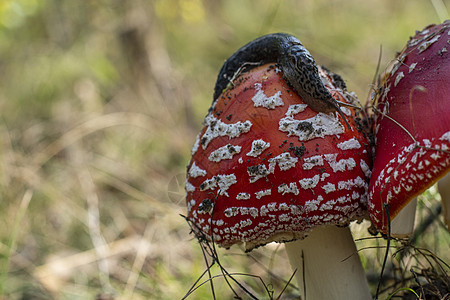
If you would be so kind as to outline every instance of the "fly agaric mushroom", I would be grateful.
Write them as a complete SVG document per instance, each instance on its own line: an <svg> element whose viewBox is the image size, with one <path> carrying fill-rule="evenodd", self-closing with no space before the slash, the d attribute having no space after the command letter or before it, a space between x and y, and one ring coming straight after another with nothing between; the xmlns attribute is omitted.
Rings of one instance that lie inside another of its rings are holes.
<svg viewBox="0 0 450 300"><path fill-rule="evenodd" d="M186 183L188 219L195 225L194 229L219 246L227 248L238 243L243 243L247 252L271 242L287 242L286 247L300 286L309 299L371 299L368 285L348 225L352 220L360 219L365 215L368 184L371 163L368 141L354 117L355 109L342 108L348 119L351 131L337 115L314 112L284 81L282 71L273 65L263 65L241 75L213 104L204 121L204 127L198 136L192 151L192 158L188 166ZM349 93L341 88L345 86L341 78L319 67L321 80L336 99L348 103Z"/></svg>
<svg viewBox="0 0 450 300"><path fill-rule="evenodd" d="M450 38L450 20L442 24L429 26L409 40L404 50L400 53L382 85L375 111L375 157L369 189L369 207L370 217L374 225L384 233L388 233L388 216L384 206L388 204L388 211L391 222L391 235L395 237L405 237L412 233L414 222L416 197L436 182L450 170L450 63L448 50ZM443 198L444 212L449 196L446 201Z"/></svg>

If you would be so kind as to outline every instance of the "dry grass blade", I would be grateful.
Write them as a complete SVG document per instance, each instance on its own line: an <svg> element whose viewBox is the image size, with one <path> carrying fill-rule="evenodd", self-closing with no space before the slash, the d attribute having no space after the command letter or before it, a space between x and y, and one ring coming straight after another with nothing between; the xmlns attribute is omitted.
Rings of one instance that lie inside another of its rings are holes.
<svg viewBox="0 0 450 300"><path fill-rule="evenodd" d="M128 195L134 199L141 201L145 203L149 203L152 207L162 212L167 213L172 212L171 207L157 199L141 191L121 180L117 178L113 175L105 172L102 170L96 169L104 175L100 180L107 184Z"/></svg>
<svg viewBox="0 0 450 300"><path fill-rule="evenodd" d="M129 236L129 237L106 244L96 249L92 249L85 251L62 257L54 257L49 259L49 262L37 267L34 271L34 277L40 281L47 289L55 293L60 291L66 280L76 272L80 267L97 262L98 260L98 251L104 253L104 257L108 258L129 253L134 253L141 240L141 236Z"/></svg>
<svg viewBox="0 0 450 300"><path fill-rule="evenodd" d="M54 142L45 147L46 148L33 158L33 163L36 167L40 167L62 150L88 135L93 133L110 127L127 125L128 126L134 126L148 130L155 127L155 121L148 116L140 113L120 112L103 115L93 118L81 124L67 132Z"/></svg>
<svg viewBox="0 0 450 300"><path fill-rule="evenodd" d="M87 202L87 211L89 234L98 258L99 277L103 290L107 293L113 292L114 290L111 285L109 279L109 269L108 262L106 258L106 255L108 251L106 242L101 233L100 225L100 221L99 200L93 180L90 173L85 166L78 170L78 177Z"/></svg>
<svg viewBox="0 0 450 300"><path fill-rule="evenodd" d="M135 258L123 293L123 299L132 299L133 297L134 290L138 281L140 275L146 258L149 253L150 248L151 250L151 245L148 241L151 235L155 233L151 223L149 222L146 227L143 237L137 245L137 249Z"/></svg>
<svg viewBox="0 0 450 300"><path fill-rule="evenodd" d="M29 189L25 191L25 192L21 200L14 223L11 234L10 234L7 247L8 249L3 262L0 272L0 298L2 298L4 291L4 285L7 277L10 260L12 254L15 250L17 239L18 234L21 227L20 225L25 214L27 210L33 195L33 191Z"/></svg>

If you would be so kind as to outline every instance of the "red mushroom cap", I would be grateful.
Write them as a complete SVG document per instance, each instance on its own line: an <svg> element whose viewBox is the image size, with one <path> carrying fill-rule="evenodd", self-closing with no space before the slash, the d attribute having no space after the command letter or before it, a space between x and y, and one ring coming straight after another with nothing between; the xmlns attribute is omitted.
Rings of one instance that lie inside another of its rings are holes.
<svg viewBox="0 0 450 300"><path fill-rule="evenodd" d="M375 115L375 157L369 189L369 211L372 222L383 232L387 233L387 216L383 205L389 203L389 215L392 220L407 203L428 188L450 170L450 63L448 50L450 50L450 20L442 24L429 26L409 40L405 49L400 53L382 85Z"/></svg>
<svg viewBox="0 0 450 300"><path fill-rule="evenodd" d="M336 115L319 113L310 109L284 81L280 70L273 65L264 65L240 76L235 82L235 86L227 90L214 103L204 122L204 126L192 151L192 158L188 166L186 187L187 195L188 219L210 240L212 232L214 242L223 247L229 247L236 243L244 242L247 250L274 241L281 242L304 238L313 227L325 224L343 226L365 214L367 197L368 179L370 175L370 153L367 140L355 122L353 109L342 108L352 127L350 131ZM333 84L333 79L320 69L322 79L337 100L347 103L350 95Z"/></svg>

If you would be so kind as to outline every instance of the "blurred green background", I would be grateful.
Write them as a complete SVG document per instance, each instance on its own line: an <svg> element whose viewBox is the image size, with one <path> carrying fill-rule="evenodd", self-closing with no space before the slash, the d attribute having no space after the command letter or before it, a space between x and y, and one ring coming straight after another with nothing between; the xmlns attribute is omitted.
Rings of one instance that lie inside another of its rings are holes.
<svg viewBox="0 0 450 300"><path fill-rule="evenodd" d="M310 51L318 63L343 76L349 89L355 91L363 102L368 96L381 54L381 72L415 32L432 23L439 23L448 17L449 0L381 0L371 1L349 0L254 0L250 1L230 0L213 1L199 0L0 0L0 298L15 299L181 299L205 269L203 256L186 223L179 215L184 213L184 174L194 140L211 101L216 77L224 60L242 45L264 33L286 32L296 35ZM231 271L258 275L269 285L269 294L256 278L237 276L263 300L280 293L291 273L281 246L274 244L245 255L238 247L221 251L222 263ZM374 292L385 249L370 248L386 245L382 239L359 242L360 253ZM417 241L417 245L429 249L448 262L450 258L448 247L450 239L438 220ZM428 261L416 255L400 262L393 259L388 273L413 279L413 275L396 272L395 266L430 268ZM436 191L431 189L420 198L419 221L427 217L437 201ZM217 299L230 299L233 295L223 278L214 279ZM411 281L387 280L383 286L384 299L397 288L410 286ZM212 299L208 283L194 292L188 299ZM369 237L366 223L354 230L356 236ZM284 294L286 299L296 291L290 287ZM215 265L212 274L221 274Z"/></svg>

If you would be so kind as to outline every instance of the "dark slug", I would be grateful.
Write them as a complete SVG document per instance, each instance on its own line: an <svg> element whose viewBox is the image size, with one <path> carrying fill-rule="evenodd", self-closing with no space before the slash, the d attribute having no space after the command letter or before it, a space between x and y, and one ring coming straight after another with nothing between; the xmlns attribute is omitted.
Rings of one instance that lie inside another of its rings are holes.
<svg viewBox="0 0 450 300"><path fill-rule="evenodd" d="M331 94L321 81L315 60L308 51L297 38L291 35L283 33L275 33L262 36L250 42L242 47L229 58L225 62L220 71L216 83L214 93L214 100L216 100L232 80L236 73L239 73L240 69L244 67L246 71L260 65L272 62L277 63L282 69L285 79L299 95L303 100L307 104L315 111L325 113L338 112L350 129L350 126L339 105L352 106L345 103L340 102L333 98ZM343 83L342 79L339 80Z"/></svg>

